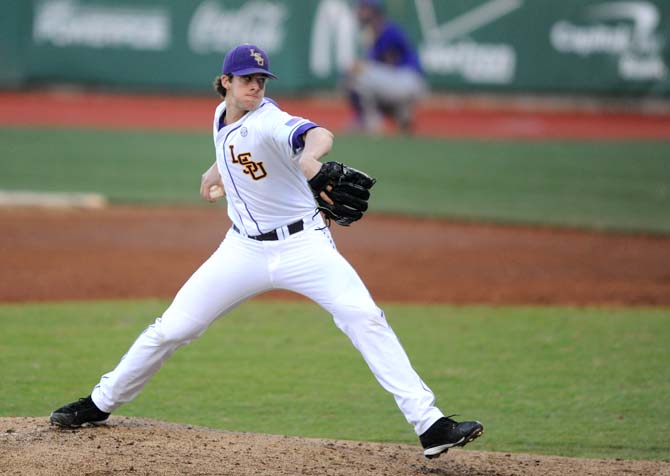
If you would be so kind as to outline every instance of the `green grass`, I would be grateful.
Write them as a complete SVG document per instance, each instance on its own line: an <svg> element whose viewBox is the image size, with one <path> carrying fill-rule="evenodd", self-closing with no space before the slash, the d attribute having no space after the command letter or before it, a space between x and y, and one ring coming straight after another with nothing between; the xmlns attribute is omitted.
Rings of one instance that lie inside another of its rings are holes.
<svg viewBox="0 0 670 476"><path fill-rule="evenodd" d="M371 211L463 219L573 226L601 229L638 230L669 233L670 227L670 141L563 141L531 142L444 140L421 138L340 136L330 158L361 168L379 179L371 204ZM207 134L140 131L136 132L58 129L6 129L0 129L0 189L26 190L101 192L117 203L202 203L198 195L200 175L213 161L214 154L211 136Z"/></svg>
<svg viewBox="0 0 670 476"><path fill-rule="evenodd" d="M200 175L212 164L214 155L211 137L203 134L160 132L137 132L59 129L0 129L0 188L12 190L23 190L87 192L102 193L115 203L197 203L199 198Z"/></svg>
<svg viewBox="0 0 670 476"><path fill-rule="evenodd" d="M443 411L483 420L488 431L474 446L478 449L606 458L667 459L670 428L670 309L507 308L389 305L384 309L419 373L435 392ZM202 338L177 352L134 402L121 408L117 413L241 431L418 444L390 396L381 389L345 336L338 331L326 313L310 303L249 302L214 324ZM0 305L0 356L0 415L47 415L53 408L88 393L101 374L111 369L142 329L161 313L167 303L162 301Z"/></svg>
<svg viewBox="0 0 670 476"><path fill-rule="evenodd" d="M363 137L345 140L338 144L338 152L343 157L352 157L353 164L378 173L380 182L374 202L379 210L434 216L447 216L467 219L577 226L601 229L614 229L670 231L670 142L576 142L509 142L422 139L408 140L399 138L378 140ZM357 150L371 151L362 156Z"/></svg>

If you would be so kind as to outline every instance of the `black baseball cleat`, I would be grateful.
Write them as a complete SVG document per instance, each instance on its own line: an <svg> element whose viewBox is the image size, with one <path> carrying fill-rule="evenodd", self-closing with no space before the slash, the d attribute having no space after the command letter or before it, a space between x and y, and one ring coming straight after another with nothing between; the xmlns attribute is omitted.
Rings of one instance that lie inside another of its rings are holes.
<svg viewBox="0 0 670 476"><path fill-rule="evenodd" d="M81 398L77 401L64 406L51 413L50 418L50 422L55 425L66 428L77 428L87 423L94 425L102 424L109 417L110 413L103 412L96 406L90 396Z"/></svg>
<svg viewBox="0 0 670 476"><path fill-rule="evenodd" d="M430 459L439 457L440 454L447 452L449 448L465 445L482 435L484 430L483 425L478 421L473 421L457 422L449 417L442 417L436 421L433 425L420 436L420 440L424 450L424 455Z"/></svg>

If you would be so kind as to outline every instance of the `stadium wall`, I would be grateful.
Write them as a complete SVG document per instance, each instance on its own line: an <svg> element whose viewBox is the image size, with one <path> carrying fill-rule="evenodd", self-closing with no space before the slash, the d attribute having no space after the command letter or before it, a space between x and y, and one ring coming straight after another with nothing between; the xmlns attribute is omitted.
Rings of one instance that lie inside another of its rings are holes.
<svg viewBox="0 0 670 476"><path fill-rule="evenodd" d="M6 0L0 3L0 86L11 87L60 82L130 89L196 92L209 90L212 78L218 73L223 55L232 45L250 41L266 49L272 60L272 68L281 79L272 90L290 94L334 88L358 54L359 44L353 1L339 0L196 0ZM417 46L431 86L436 90L550 93L659 97L670 97L670 4L665 0L449 0L386 0L388 15L405 26Z"/></svg>

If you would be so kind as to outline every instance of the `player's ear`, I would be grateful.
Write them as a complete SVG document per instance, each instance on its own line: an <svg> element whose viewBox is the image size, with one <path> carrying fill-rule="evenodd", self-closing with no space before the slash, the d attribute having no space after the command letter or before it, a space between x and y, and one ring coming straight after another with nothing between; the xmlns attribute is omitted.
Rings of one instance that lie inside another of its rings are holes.
<svg viewBox="0 0 670 476"><path fill-rule="evenodd" d="M220 79L221 81L222 86L227 90L231 89L233 76L231 75L222 75Z"/></svg>
<svg viewBox="0 0 670 476"><path fill-rule="evenodd" d="M222 76L215 76L215 77L213 81L213 87L216 92L221 98L225 98L226 94L226 89L223 87L222 82Z"/></svg>

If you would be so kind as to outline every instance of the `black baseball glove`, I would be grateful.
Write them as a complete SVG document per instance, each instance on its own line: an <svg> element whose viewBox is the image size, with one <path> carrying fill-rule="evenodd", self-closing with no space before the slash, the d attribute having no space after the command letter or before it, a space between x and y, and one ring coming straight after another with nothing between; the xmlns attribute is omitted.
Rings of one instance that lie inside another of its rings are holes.
<svg viewBox="0 0 670 476"><path fill-rule="evenodd" d="M326 216L342 226L347 226L360 219L368 208L369 191L376 181L365 173L341 163L331 161L323 164L319 172L308 182L311 188L320 210L324 212ZM322 191L335 203L331 205L321 197Z"/></svg>

